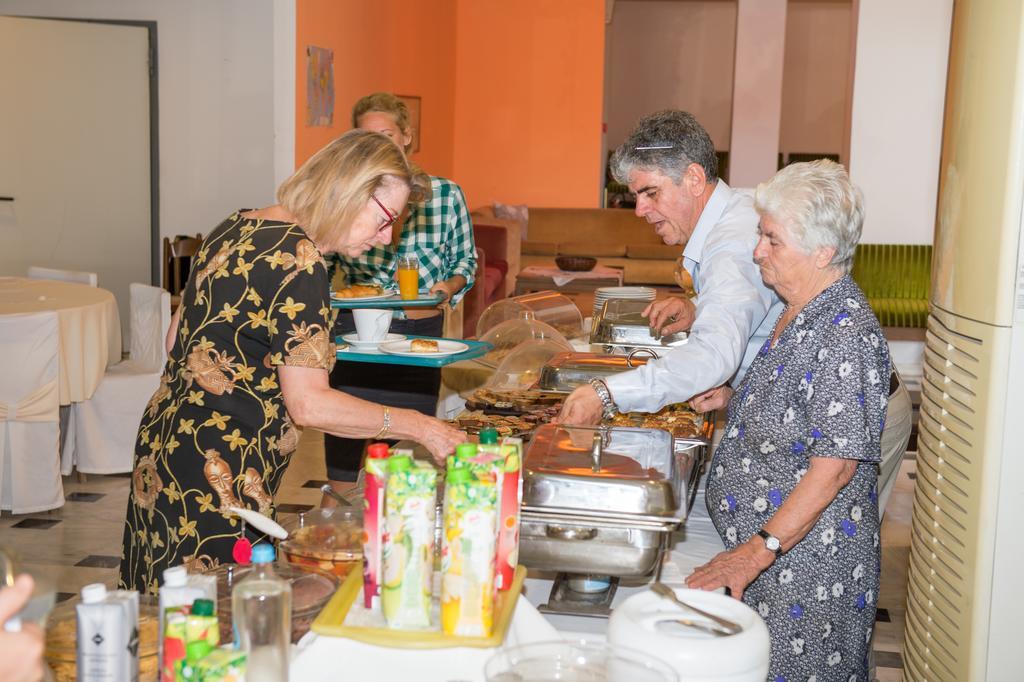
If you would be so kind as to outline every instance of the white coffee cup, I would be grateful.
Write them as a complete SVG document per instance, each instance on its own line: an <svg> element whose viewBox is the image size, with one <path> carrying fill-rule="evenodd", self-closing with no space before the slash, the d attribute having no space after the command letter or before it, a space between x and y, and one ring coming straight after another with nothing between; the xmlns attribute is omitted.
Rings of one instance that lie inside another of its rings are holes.
<svg viewBox="0 0 1024 682"><path fill-rule="evenodd" d="M394 311L387 309L353 309L353 316L358 339L363 342L378 342L383 341L389 331Z"/></svg>

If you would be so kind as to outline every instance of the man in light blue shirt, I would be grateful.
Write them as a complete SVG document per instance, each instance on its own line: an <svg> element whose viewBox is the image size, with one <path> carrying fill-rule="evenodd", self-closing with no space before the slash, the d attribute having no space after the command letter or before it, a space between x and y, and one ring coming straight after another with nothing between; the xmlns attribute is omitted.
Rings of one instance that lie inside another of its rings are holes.
<svg viewBox="0 0 1024 682"><path fill-rule="evenodd" d="M694 280L696 303L678 296L653 303L646 312L651 324L665 335L689 329L689 341L638 369L610 377L603 383L581 386L568 398L558 421L568 424L594 424L610 410L654 412L666 405L692 400L695 410L702 411L723 407L729 396L719 388L740 379L784 308L776 293L765 286L752 254L758 239L758 219L750 190L734 190L717 176L717 161L711 140L701 125L687 112L669 110L642 118L628 140L616 150L612 160L614 175L637 195L636 214L649 222L666 244L683 246L684 263Z"/></svg>

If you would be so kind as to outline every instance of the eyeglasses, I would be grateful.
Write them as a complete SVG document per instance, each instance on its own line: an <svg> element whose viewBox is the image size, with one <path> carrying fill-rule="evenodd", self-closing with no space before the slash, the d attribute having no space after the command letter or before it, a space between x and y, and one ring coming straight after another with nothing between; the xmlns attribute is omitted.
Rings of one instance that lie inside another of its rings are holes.
<svg viewBox="0 0 1024 682"><path fill-rule="evenodd" d="M392 214L375 196L371 194L371 198L374 200L384 213L388 220L381 226L380 230L386 229L395 223L399 216L396 214Z"/></svg>

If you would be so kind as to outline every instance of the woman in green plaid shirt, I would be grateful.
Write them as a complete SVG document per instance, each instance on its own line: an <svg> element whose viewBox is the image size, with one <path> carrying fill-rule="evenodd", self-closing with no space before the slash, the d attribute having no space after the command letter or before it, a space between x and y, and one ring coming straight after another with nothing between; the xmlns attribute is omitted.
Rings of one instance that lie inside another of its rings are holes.
<svg viewBox="0 0 1024 682"><path fill-rule="evenodd" d="M432 198L409 206L402 228L395 231L391 245L375 247L357 259L334 258L331 265L344 273L348 284L375 284L389 288L393 286L400 256L412 256L419 264L420 288L445 297L437 309L410 309L395 315L390 332L436 337L443 335L443 306L454 307L475 282L476 254L472 226L463 192L457 184L444 178L431 176ZM417 410L431 416L435 415L440 383L440 368L403 367L383 373L377 364L337 363L331 375L331 385L353 395L391 406ZM352 111L353 126L386 134L409 154L413 143L406 105L391 93L375 93L358 100ZM328 477L332 483L356 481L366 441L325 436L325 453ZM336 335L354 330L351 313L340 311L335 330Z"/></svg>

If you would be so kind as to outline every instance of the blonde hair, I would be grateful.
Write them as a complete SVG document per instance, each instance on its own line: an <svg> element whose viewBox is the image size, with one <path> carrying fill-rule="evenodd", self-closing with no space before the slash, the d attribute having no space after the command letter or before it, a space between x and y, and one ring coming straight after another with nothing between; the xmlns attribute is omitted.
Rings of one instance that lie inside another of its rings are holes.
<svg viewBox="0 0 1024 682"><path fill-rule="evenodd" d="M835 249L830 265L845 274L851 270L856 247L860 239L865 212L863 196L858 188L853 185L846 170L839 164L826 159L811 162L795 163L780 170L769 180L758 185L755 191L755 208L760 215L767 215L785 224L803 251L808 254L820 247Z"/></svg>
<svg viewBox="0 0 1024 682"><path fill-rule="evenodd" d="M352 127L359 127L359 119L364 115L371 112L383 113L392 115L397 126L403 135L411 135L408 107L404 102L392 93L384 92L377 92L363 97L357 101L352 110ZM411 139L404 149L407 155L412 149Z"/></svg>
<svg viewBox="0 0 1024 682"><path fill-rule="evenodd" d="M291 213L315 242L335 242L347 232L359 211L365 206L374 192L391 178L410 187L410 202L421 201L430 196L430 182L428 177L409 162L396 144L384 134L363 130L351 130L318 151L278 188L277 201Z"/></svg>

